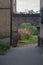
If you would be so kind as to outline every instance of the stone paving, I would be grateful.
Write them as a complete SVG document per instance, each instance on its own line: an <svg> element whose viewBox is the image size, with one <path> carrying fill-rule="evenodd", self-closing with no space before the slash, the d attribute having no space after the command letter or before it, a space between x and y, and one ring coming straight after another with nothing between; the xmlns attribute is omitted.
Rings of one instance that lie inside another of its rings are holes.
<svg viewBox="0 0 43 65"><path fill-rule="evenodd" d="M0 65L43 65L43 48L35 46L27 46L23 47L11 48L6 55L0 56Z"/></svg>

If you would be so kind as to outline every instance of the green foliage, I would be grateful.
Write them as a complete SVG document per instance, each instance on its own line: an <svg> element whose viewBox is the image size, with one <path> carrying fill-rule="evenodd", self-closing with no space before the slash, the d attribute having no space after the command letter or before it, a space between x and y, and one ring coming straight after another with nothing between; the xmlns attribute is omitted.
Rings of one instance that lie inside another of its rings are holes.
<svg viewBox="0 0 43 65"><path fill-rule="evenodd" d="M32 43L37 41L37 36L35 35L30 35L29 39Z"/></svg>
<svg viewBox="0 0 43 65"><path fill-rule="evenodd" d="M6 54L4 53L10 48L10 44L2 44L5 42L0 41L0 55Z"/></svg>
<svg viewBox="0 0 43 65"><path fill-rule="evenodd" d="M6 44L0 44L0 49L6 50L6 49L10 48L10 45Z"/></svg>
<svg viewBox="0 0 43 65"><path fill-rule="evenodd" d="M22 29L28 29L29 30L31 26L32 25L28 23L24 23L20 25L19 28Z"/></svg>
<svg viewBox="0 0 43 65"><path fill-rule="evenodd" d="M23 41L24 44L33 44L37 43L38 39L38 37L36 36L30 35L29 40L18 40L20 41L19 45L21 42L21 45Z"/></svg>
<svg viewBox="0 0 43 65"><path fill-rule="evenodd" d="M29 34L24 34L18 33L18 39L21 40L28 40L29 38Z"/></svg>
<svg viewBox="0 0 43 65"><path fill-rule="evenodd" d="M18 40L21 40L21 33L18 33Z"/></svg>
<svg viewBox="0 0 43 65"><path fill-rule="evenodd" d="M36 27L34 26L32 26L32 33L30 34L34 35L38 35L38 31Z"/></svg>
<svg viewBox="0 0 43 65"><path fill-rule="evenodd" d="M33 26L29 23L24 23L20 25L19 28L20 29L25 29L30 30L32 35L38 35L38 32L37 27Z"/></svg>
<svg viewBox="0 0 43 65"><path fill-rule="evenodd" d="M19 28L20 29L26 29L32 32L31 33L30 35L28 34L23 34L19 33L18 38L19 36L19 40L23 41L27 43L27 42L30 43L37 43L38 37L37 39L38 32L37 27L30 25L32 24L26 23L24 23L20 25ZM27 41L26 42L26 40L27 40Z"/></svg>
<svg viewBox="0 0 43 65"><path fill-rule="evenodd" d="M21 40L28 40L29 39L29 35L27 34L21 34Z"/></svg>

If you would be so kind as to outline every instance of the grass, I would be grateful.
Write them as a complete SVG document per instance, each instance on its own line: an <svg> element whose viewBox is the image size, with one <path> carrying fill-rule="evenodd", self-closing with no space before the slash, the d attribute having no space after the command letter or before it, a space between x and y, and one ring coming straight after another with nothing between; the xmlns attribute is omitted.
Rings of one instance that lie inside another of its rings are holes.
<svg viewBox="0 0 43 65"><path fill-rule="evenodd" d="M30 37L30 38L28 42L31 44L33 44L37 43L38 39L38 37L37 36L34 36Z"/></svg>
<svg viewBox="0 0 43 65"><path fill-rule="evenodd" d="M4 42L0 41L0 55L4 55L6 52L10 47L10 45L8 44L4 44Z"/></svg>
<svg viewBox="0 0 43 65"><path fill-rule="evenodd" d="M32 44L36 44L38 40L38 37L36 36L32 36L32 38L31 36L29 40L20 40L18 41L18 45L23 45Z"/></svg>

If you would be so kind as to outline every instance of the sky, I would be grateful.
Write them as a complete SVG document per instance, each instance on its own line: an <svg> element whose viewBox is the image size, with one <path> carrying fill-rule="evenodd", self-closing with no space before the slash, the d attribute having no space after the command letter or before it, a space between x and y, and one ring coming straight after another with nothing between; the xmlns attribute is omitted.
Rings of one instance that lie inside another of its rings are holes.
<svg viewBox="0 0 43 65"><path fill-rule="evenodd" d="M18 12L23 12L28 10L26 9L31 10L37 11L40 10L40 0L17 0L16 4L17 2L16 9Z"/></svg>

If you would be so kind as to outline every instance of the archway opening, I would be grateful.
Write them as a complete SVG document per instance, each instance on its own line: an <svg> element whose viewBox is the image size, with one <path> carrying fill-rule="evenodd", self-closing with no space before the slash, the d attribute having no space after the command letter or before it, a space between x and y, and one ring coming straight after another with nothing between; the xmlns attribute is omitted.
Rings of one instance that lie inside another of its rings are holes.
<svg viewBox="0 0 43 65"><path fill-rule="evenodd" d="M38 32L39 32L36 26L34 26L29 23L21 23L23 24L19 25L18 30L18 46L23 46L28 45L26 46L31 45L37 45L38 39Z"/></svg>

